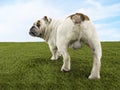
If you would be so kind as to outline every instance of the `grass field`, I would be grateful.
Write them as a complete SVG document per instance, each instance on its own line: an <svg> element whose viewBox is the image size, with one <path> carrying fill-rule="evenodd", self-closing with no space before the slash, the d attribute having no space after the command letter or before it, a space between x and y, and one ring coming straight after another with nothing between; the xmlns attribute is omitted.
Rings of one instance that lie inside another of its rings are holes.
<svg viewBox="0 0 120 90"><path fill-rule="evenodd" d="M57 61L51 61L50 59L51 55L48 47L46 43L40 43L36 42L38 43L0 43L0 90L120 90L120 42L104 42L102 43L103 51L102 63L101 72L101 79L99 80L89 80L88 77L90 73L91 67L92 69L92 56L90 50L84 45L82 49L74 51L75 50L69 49L69 50L71 57L71 71L67 73L64 73L60 71L63 62L62 61L62 57Z"/></svg>

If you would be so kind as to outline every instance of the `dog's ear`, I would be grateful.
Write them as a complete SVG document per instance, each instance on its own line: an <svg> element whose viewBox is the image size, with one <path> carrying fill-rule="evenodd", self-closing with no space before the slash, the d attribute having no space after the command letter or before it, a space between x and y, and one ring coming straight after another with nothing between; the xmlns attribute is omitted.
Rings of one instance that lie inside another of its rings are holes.
<svg viewBox="0 0 120 90"><path fill-rule="evenodd" d="M43 17L44 21L48 22L48 20L47 16L45 16Z"/></svg>
<svg viewBox="0 0 120 90"><path fill-rule="evenodd" d="M47 17L48 16L44 16L43 19L46 23L50 23L52 19Z"/></svg>

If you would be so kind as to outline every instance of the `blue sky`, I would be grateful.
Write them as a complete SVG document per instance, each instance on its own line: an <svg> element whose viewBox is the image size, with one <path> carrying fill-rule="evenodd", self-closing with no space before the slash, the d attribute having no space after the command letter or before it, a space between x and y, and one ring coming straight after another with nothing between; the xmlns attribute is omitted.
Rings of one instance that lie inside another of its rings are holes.
<svg viewBox="0 0 120 90"><path fill-rule="evenodd" d="M80 12L85 14L88 15L95 25L97 31L101 41L120 41L120 1L118 0L1 0L0 3L0 42L19 42L38 41L43 41L42 39L38 38L31 37L28 33L29 31L29 29L35 20L39 19L46 15L47 16L53 18L65 18L69 15L78 12Z"/></svg>

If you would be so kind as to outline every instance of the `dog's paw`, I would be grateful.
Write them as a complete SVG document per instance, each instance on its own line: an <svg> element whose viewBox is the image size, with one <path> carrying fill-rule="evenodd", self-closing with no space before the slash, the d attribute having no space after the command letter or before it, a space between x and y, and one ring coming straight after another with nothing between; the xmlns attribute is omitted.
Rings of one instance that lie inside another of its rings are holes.
<svg viewBox="0 0 120 90"><path fill-rule="evenodd" d="M52 60L57 60L59 59L52 56L51 59Z"/></svg>
<svg viewBox="0 0 120 90"><path fill-rule="evenodd" d="M69 72L70 70L70 68L68 68L62 67L61 70L63 72Z"/></svg>
<svg viewBox="0 0 120 90"><path fill-rule="evenodd" d="M91 75L87 78L90 79L100 79L100 75Z"/></svg>
<svg viewBox="0 0 120 90"><path fill-rule="evenodd" d="M70 72L70 70L66 71L67 70L63 70L61 71L65 73Z"/></svg>

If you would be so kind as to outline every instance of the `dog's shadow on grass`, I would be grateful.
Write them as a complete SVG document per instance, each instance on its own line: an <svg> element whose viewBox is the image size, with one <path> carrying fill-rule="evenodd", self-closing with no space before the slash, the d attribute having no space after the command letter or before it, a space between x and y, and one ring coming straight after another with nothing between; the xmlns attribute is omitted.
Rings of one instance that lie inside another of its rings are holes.
<svg viewBox="0 0 120 90"><path fill-rule="evenodd" d="M58 65L63 62L62 61L61 59L63 58L59 58L58 60L50 60L49 56L48 58L43 58L37 57L39 58L33 58L29 60L28 66L32 68L33 67L38 66L49 65L53 65L51 66L56 65L57 65L58 62Z"/></svg>
<svg viewBox="0 0 120 90"><path fill-rule="evenodd" d="M53 71L53 73L60 74L64 76L64 75L67 76L75 78L87 78L88 77L90 73L90 69L88 65L87 67L87 64L83 65L81 65L81 63L74 61L72 61L71 71L67 72L61 72L61 70L60 70L62 66L63 63L62 58L61 56L58 60L51 61L53 60L50 60L50 57L46 58L43 58L40 57L36 58L32 58L29 62L27 66L29 67L27 68L31 68L35 69L40 67L40 68L45 69L43 68L42 67L47 66L52 69L53 69L55 70L50 70L51 74Z"/></svg>

